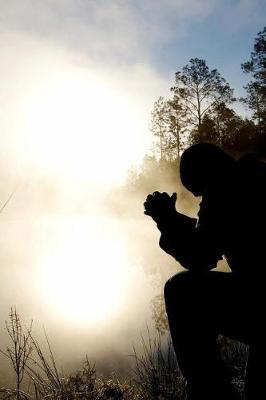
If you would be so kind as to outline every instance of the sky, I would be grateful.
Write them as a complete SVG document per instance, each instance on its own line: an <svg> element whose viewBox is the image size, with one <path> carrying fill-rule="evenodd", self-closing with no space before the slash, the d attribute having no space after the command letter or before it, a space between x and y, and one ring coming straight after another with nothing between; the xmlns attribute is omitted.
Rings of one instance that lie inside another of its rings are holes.
<svg viewBox="0 0 266 400"><path fill-rule="evenodd" d="M11 172L8 163L12 160L12 174L19 174L22 169L36 170L36 165L59 175L61 180L66 168L66 160L72 159L71 168L76 167L71 180L76 180L77 173L83 166L95 165L95 148L112 164L117 180L122 180L130 163L139 162L150 147L152 137L149 131L150 113L153 103L160 95L169 96L169 89L172 85L175 71L180 70L192 57L205 58L210 68L217 68L234 89L236 97L244 94L243 85L248 81L240 67L241 63L248 60L257 32L262 29L265 18L265 0L242 1L192 0L139 1L47 0L1 1L0 30L1 57L0 67L1 89L0 127L2 134L1 159ZM62 139L60 135L54 134L55 130L64 132L65 160L61 163L57 155ZM84 160L88 155L88 145L84 137L89 129L95 132L90 148L91 164ZM118 158L112 157L109 148L114 146L116 140L125 151L120 151ZM74 130L78 131L79 145L75 154L71 134ZM116 135L109 135L110 126L116 130ZM105 182L106 168L100 174ZM242 114L248 111L238 106ZM105 145L101 146L104 135Z"/></svg>
<svg viewBox="0 0 266 400"><path fill-rule="evenodd" d="M14 190L14 195L0 217L0 281L1 291L0 320L5 321L10 305L16 305L26 319L32 318L50 329L57 343L65 343L72 338L76 344L71 353L82 354L96 335L110 336L109 348L122 336L125 348L131 343L130 328L136 332L149 316L149 302L154 290L147 282L147 275L138 259L138 255L128 251L136 231L140 231L144 241L154 242L154 257L161 260L156 245L157 235L151 226L147 226L141 211L138 221L119 221L106 208L106 197L111 188L122 183L131 164L139 164L152 145L152 136L149 130L150 114L154 103L160 95L168 96L175 72L179 70L193 57L205 58L210 68L216 68L235 89L235 96L244 95L243 86L247 80L240 67L249 58L256 34L264 27L266 12L266 0L112 0L0 0L0 198L2 205ZM102 289L107 295L102 300L98 296ZM76 340L80 334L86 336L86 340ZM91 306L97 298L98 310Z"/></svg>

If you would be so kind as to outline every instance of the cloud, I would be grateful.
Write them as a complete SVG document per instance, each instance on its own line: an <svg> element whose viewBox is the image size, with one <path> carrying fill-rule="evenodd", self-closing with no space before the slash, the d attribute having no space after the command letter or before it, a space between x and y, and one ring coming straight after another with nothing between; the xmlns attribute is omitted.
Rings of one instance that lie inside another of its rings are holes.
<svg viewBox="0 0 266 400"><path fill-rule="evenodd" d="M184 33L186 22L206 18L215 6L216 0L169 0L163 1L155 0L131 1L77 0L46 0L42 1L30 0L25 1L13 0L1 0L1 30L18 31L26 32L30 35L37 35L41 38L87 54L88 57L101 59L107 62L115 59L121 62L136 62L147 60L154 46L160 46L170 40L175 32L179 30L180 34Z"/></svg>

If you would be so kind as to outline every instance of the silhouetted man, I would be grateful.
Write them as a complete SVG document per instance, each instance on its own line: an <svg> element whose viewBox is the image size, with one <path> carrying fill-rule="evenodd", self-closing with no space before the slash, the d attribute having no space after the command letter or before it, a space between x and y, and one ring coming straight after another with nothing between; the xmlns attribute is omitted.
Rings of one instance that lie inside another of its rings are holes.
<svg viewBox="0 0 266 400"><path fill-rule="evenodd" d="M249 357L246 375L246 394L248 400L256 400L264 397L265 387L264 379L265 365L265 340L264 315L266 251L265 231L266 227L266 166L253 155L247 155L236 161L215 145L200 143L189 148L182 154L180 165L180 174L183 185L196 196L202 196L197 220L175 211L176 195L156 192L148 196L145 203L145 213L153 218L161 232L160 244L161 248L176 259L187 271L176 274L165 284L165 300L171 334L176 355L181 369L187 380L187 390L192 400L222 400L237 399L238 395L231 386L217 347L217 336L221 334L249 344ZM230 274L212 270L224 255L232 271Z"/></svg>

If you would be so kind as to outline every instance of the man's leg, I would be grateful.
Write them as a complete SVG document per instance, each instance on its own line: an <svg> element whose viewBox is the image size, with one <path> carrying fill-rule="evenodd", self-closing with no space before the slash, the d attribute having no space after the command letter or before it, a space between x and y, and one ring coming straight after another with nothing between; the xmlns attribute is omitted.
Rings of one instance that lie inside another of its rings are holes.
<svg viewBox="0 0 266 400"><path fill-rule="evenodd" d="M192 400L204 399L205 400L232 400L238 398L232 387L230 386L225 367L220 357L216 341L219 331L219 327L217 322L219 319L219 312L222 307L225 296L228 296L228 287L227 282L231 274L218 272L196 273L188 271L177 274L168 281L165 286L165 297L166 307L172 339L175 351L180 368L187 381L188 393Z"/></svg>
<svg viewBox="0 0 266 400"><path fill-rule="evenodd" d="M266 333L264 317L265 311L265 292L264 283L265 279L263 277L250 274L247 279L243 279L239 280L235 275L229 274L229 278L226 287L226 295L228 299L226 313L219 311L221 322L219 332L224 335L236 339L249 345L249 353L246 371L245 390L246 400L255 400L265 398L265 368L266 352L265 341Z"/></svg>

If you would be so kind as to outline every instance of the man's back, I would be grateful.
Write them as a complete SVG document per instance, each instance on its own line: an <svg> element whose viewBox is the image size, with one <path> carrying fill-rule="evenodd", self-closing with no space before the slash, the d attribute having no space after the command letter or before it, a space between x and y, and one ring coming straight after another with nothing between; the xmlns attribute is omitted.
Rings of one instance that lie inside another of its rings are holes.
<svg viewBox="0 0 266 400"><path fill-rule="evenodd" d="M266 203L266 165L257 160L256 158L250 155L244 157L237 162L235 171L224 183L224 187L220 187L209 194L207 192L203 197L201 207L199 213L199 224L205 224L204 220L210 218L216 218L216 227L217 239L221 244L222 253L226 258L231 269L242 274L253 272L260 275L265 273L265 249Z"/></svg>

